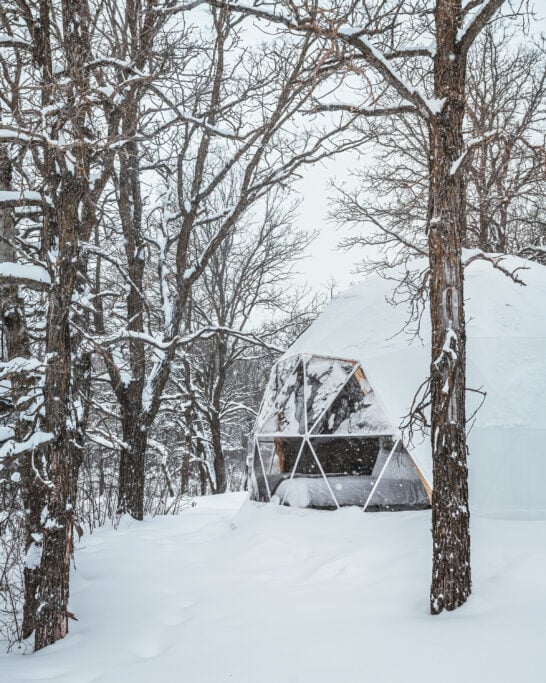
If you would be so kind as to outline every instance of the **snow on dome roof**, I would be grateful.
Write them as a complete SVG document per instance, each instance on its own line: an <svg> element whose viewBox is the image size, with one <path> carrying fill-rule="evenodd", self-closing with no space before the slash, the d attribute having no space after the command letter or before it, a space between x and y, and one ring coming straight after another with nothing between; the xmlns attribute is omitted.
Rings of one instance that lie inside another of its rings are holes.
<svg viewBox="0 0 546 683"><path fill-rule="evenodd" d="M467 387L487 391L487 399L477 415L469 436L470 496L475 511L546 514L546 266L507 255L501 265L510 271L516 271L526 286L519 285L485 260L474 260L465 270L465 298L467 329ZM430 321L427 307L422 316L419 338L404 329L409 316L408 301L391 302L405 298L397 286L407 270L398 268L387 272L385 276L372 276L334 298L326 309L286 352L283 358L306 353L350 359L360 362L372 386L384 403L394 424L399 425L408 412L417 388L427 376L430 363ZM409 449L428 481L432 481L432 467L429 442L427 438ZM467 415L471 415L482 396L469 392L467 396ZM425 271L426 261L418 260L410 263L411 271Z"/></svg>

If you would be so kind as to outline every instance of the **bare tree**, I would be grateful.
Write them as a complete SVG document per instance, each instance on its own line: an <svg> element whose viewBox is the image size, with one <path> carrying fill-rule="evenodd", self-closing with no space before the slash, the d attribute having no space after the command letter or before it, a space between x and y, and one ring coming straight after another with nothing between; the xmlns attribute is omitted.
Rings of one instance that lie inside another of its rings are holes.
<svg viewBox="0 0 546 683"><path fill-rule="evenodd" d="M25 594L23 637L34 631L36 650L64 636L69 626L69 575L80 466L84 453L101 451L97 468L99 492L106 490L104 450L118 455L106 462L113 484L100 518L112 510L114 487L118 488L116 511L142 519L147 482L155 498L177 499L194 466L202 489L226 489L225 450L253 408L244 397L256 393L264 348L276 346L302 318L294 300L284 302L288 319L254 326L251 315L279 304L278 282L287 263L308 238L288 231L288 222L273 207L278 197L284 199L301 168L370 140L370 127L354 123L388 117L412 141L402 200L426 203L427 211L412 215L405 248L428 255L432 329L431 372L421 404L431 406L434 473L433 522L434 555L431 610L453 609L467 600L470 584L465 418L465 350L462 245L476 238L493 246L525 231L536 247L543 230L541 185L535 182L541 147L527 136L542 124L544 74L525 50L514 57L514 75L529 87L522 107L508 81L510 65L495 47L499 83L508 82L503 106L510 135L499 135L490 116L490 99L475 86L476 102L469 108L467 59L488 61L494 41L477 37L499 14L503 0L389 0L366 3L334 2L326 9L317 2L258 2L252 7L216 0L206 3L96 0L6 0L0 8L0 309L5 341L1 377L11 382L10 394L0 398L8 416L0 457L11 474L10 495L25 511ZM248 44L244 28L247 14L282 28L261 45ZM165 446L172 423L185 432L174 462ZM191 24L193 6L209 5L201 28ZM419 191L411 187L410 166L419 168ZM257 227L252 246L241 236L250 224ZM532 197L533 210L522 217L522 197ZM393 239L405 238L401 211ZM248 382L236 379L249 366L254 374ZM146 455L152 454L147 480Z"/></svg>
<svg viewBox="0 0 546 683"><path fill-rule="evenodd" d="M198 392L194 402L201 415L212 457L211 480L213 493L223 493L229 484L225 449L240 450L230 442L228 435L237 432L237 442L242 439L241 420L250 432L249 416L254 416L259 398L254 394L248 402L249 387L241 373L250 365L251 358L261 358L260 349L269 354L270 361L278 353L270 330L264 329L263 321L274 313L279 322L291 299L285 291L292 274L292 268L309 244L313 234L293 229L292 207L283 210L282 204L286 202L285 193L269 196L257 207L259 212L255 218L243 221L220 245L193 291L191 303L193 326L219 330L208 340L196 342L192 349L184 351L189 360L194 390ZM196 247L199 252L210 239L210 230L205 230Z"/></svg>
<svg viewBox="0 0 546 683"><path fill-rule="evenodd" d="M462 248L467 233L464 159L478 142L464 144L464 124L468 54L482 30L491 22L504 4L503 0L469 1L465 4L460 0L417 0L409 2L387 2L367 3L335 2L326 9L315 2L295 3L259 2L249 8L226 2L211 3L273 22L295 33L319 35L332 45L333 59L354 71L366 64L365 77L361 101L350 106L337 102L328 105L328 109L355 112L367 117L413 112L423 120L429 132L428 202L427 223L430 268L429 291L432 331L432 355L428 388L430 397L434 486L433 497L433 564L430 606L432 614L455 609L466 601L471 589L465 398L465 375L466 355Z"/></svg>
<svg viewBox="0 0 546 683"><path fill-rule="evenodd" d="M150 115L143 120L140 107L132 107L139 117L123 136L131 139L120 150L132 149L130 163L122 158L128 152L120 151L119 171L113 175L124 242L123 271L129 289L123 327L106 324L106 336L93 338L106 364L119 407L122 430L119 512L142 518L147 438L158 414L178 348L211 331L210 327L188 330L186 323L187 308L193 287L204 274L221 247L249 209L280 185L289 183L302 164L310 163L357 144L354 138L345 134L350 121L339 127L314 130L297 117L303 105L308 102L314 86L306 76L314 69L315 41L312 36L287 57L283 42L257 48L244 45L239 30L240 19L221 7L211 13L212 40L193 44L184 30L172 39L185 41L181 56L185 70L154 71L137 95L148 100ZM142 189L146 172L156 179L162 193L150 192L148 202L156 202L157 211L147 209ZM154 281L160 306L152 308L145 294L145 282L153 291ZM158 72L162 75L161 89L155 81ZM128 115L124 103L120 121ZM196 254L194 245L201 244L202 250ZM112 256L101 250L103 260ZM170 14L158 12L158 20ZM185 83L190 74L191 88Z"/></svg>
<svg viewBox="0 0 546 683"><path fill-rule="evenodd" d="M31 354L30 343L25 312L25 306L17 281L0 284L0 309L4 346L3 360L8 361L3 365L2 380L9 379L11 388L9 404L10 414L13 409L12 423L14 428L7 431L4 443L11 438L21 445L31 435L33 421L32 416L34 379L28 371L32 365L29 361ZM16 457L9 463L4 457L3 470L12 474L20 473L21 493L26 513L25 536L24 544L27 552L33 547L34 541L33 535L40 532L41 497L36 496L30 459L24 457L21 461ZM21 634L23 638L29 637L34 628L36 592L39 584L39 563L27 561L24 568L25 593L23 622ZM17 264L17 256L15 245L15 218L11 207L0 209L0 261L4 264ZM0 192L12 192L12 162L6 144L0 145Z"/></svg>
<svg viewBox="0 0 546 683"><path fill-rule="evenodd" d="M2 279L45 292L44 332L36 331L33 355L24 369L40 370L39 391L17 403L25 407L26 439L15 436L9 447L19 456L22 493L26 512L27 557L23 637L35 633L35 649L39 649L66 635L68 627L69 574L79 465L83 448L85 412L79 394L88 383L90 356L81 346L81 336L72 325L84 326L87 295L87 267L79 246L92 232L95 220L94 206L105 182L102 145L95 137L92 50L93 15L86 0L62 3L44 0L37 3L7 2L0 9L0 22L7 38L3 40L2 69L3 142L19 148L11 164L17 175L17 188L2 197L1 208L20 207L24 239L12 232L9 243L21 266ZM18 316L20 353L29 355L22 315ZM27 221L29 207L39 212Z"/></svg>
<svg viewBox="0 0 546 683"><path fill-rule="evenodd" d="M462 163L467 182L467 229L464 246L488 252L519 253L523 249L544 243L543 205L545 176L543 170L542 134L546 102L544 67L545 53L543 44L520 45L509 21L483 31L470 52L466 91L465 136L475 142ZM427 224L426 199L428 188L428 128L418 117L408 114L383 120L370 120L363 123L371 140L377 143L373 165L362 155L366 166L356 173L354 187L341 186L332 214L338 221L355 225L355 234L342 241L345 248L360 247L370 254L359 267L364 271L403 262L409 258L426 255L428 249L426 232Z"/></svg>
<svg viewBox="0 0 546 683"><path fill-rule="evenodd" d="M546 181L542 148L544 124L546 120L546 52L542 43L535 45L517 45L512 52L503 47L512 42L510 31L489 28L485 31L471 57L468 82L467 127L469 137L476 140L489 138L486 144L477 145L471 152L466 163L468 182L468 225L467 246L475 246L486 252L518 253L525 247L543 243L546 233L546 228L543 217Z"/></svg>

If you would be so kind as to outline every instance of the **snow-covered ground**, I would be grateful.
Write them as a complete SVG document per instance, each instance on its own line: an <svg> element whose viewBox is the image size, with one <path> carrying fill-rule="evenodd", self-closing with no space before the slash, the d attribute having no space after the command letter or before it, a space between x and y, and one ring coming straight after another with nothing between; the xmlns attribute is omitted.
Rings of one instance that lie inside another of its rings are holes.
<svg viewBox="0 0 546 683"><path fill-rule="evenodd" d="M362 514L356 507L330 512L291 509L249 503L239 493L198 500L197 506L176 517L158 518L139 523L124 520L116 531L107 527L83 538L76 555L71 606L79 621L72 623L67 639L37 654L25 656L16 653L0 656L0 682L52 681L56 683L155 683L183 681L189 683L348 683L405 681L409 683L544 683L546 679L546 521L508 521L473 517L474 594L467 605L453 614L429 617L427 600L430 565L430 512Z"/></svg>

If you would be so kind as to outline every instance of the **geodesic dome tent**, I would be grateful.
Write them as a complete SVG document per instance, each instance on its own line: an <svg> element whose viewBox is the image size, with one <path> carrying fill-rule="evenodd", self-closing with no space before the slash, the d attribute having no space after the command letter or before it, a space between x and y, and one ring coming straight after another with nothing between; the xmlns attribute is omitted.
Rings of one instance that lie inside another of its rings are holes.
<svg viewBox="0 0 546 683"><path fill-rule="evenodd" d="M425 481L400 441L379 398L375 393L359 362L306 354L302 354L282 360L275 365L257 423L254 444L254 467L255 499L269 501L275 496L281 502L292 506L326 508L360 504L366 509L406 509L429 507Z"/></svg>
<svg viewBox="0 0 546 683"><path fill-rule="evenodd" d="M412 509L426 506L433 485L430 443L427 436L408 444L399 428L408 414L417 388L428 375L430 363L430 324L428 310L423 311L419 336L404 330L408 316L407 297L398 286L408 273L394 268L386 277L373 276L338 296L274 366L250 443L251 498L264 501L272 499L288 505L330 508L349 504L360 505L368 509ZM468 426L470 502L474 511L505 516L546 517L546 266L508 256L501 265L510 272L516 269L525 286L518 285L488 262L475 260L465 270L465 291L467 351L467 416L471 416L483 398L471 389L486 391L486 400ZM427 263L416 261L411 269L422 273ZM392 305L400 293L400 304Z"/></svg>

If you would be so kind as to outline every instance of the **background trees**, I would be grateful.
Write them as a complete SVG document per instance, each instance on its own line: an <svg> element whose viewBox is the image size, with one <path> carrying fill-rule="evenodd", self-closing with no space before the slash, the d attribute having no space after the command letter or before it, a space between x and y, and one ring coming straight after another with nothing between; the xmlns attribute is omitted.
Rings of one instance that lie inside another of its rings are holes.
<svg viewBox="0 0 546 683"><path fill-rule="evenodd" d="M238 366L257 367L276 350L274 325L266 332L267 310L310 237L289 231L290 211L280 206L299 167L357 144L346 126L317 126L302 117L301 110L325 76L309 79L319 51L313 38L290 46L280 39L258 48L246 43L240 19L223 8L200 14L194 23L150 2L12 1L1 5L1 155L2 307L5 336L3 375L6 385L2 464L11 477L2 484L22 527L25 562L23 638L34 633L36 650L64 636L68 627L69 572L76 511L92 525L117 511L143 519L147 490L149 511L176 508L196 469L201 492L226 490L227 482L225 450L231 446L230 434L243 434L240 418L253 414L258 391L256 377L234 382ZM162 440L175 423L178 436L172 454ZM77 502L78 482L87 495Z"/></svg>
<svg viewBox="0 0 546 683"><path fill-rule="evenodd" d="M517 253L544 243L543 207L544 185L542 135L546 103L544 68L545 53L542 42L523 44L509 21L499 22L487 28L470 51L466 92L464 130L469 140L477 142L466 155L463 170L467 179L467 230L463 246L490 252ZM362 272L401 262L426 253L426 208L428 164L427 129L419 119L410 114L382 120L368 120L360 123L372 141L382 143L374 148L374 165L364 157L365 166L355 173L355 181L339 188L334 214L339 222L354 225L354 235L343 241L346 248L361 247L366 255L361 265Z"/></svg>

